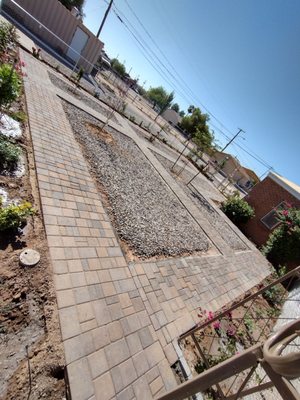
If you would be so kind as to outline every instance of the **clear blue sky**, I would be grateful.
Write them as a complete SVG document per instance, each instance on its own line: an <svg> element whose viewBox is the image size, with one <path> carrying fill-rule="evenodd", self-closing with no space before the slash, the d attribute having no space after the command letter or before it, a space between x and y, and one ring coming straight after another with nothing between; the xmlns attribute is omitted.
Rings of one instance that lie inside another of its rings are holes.
<svg viewBox="0 0 300 400"><path fill-rule="evenodd" d="M203 104L219 121L211 117L212 128L220 145L224 145L227 140L218 129L230 137L236 133L238 128L245 130L245 140L237 139L236 143L245 146L265 160L279 173L294 182L300 184L299 165L300 141L299 129L300 107L300 0L126 0L129 4L171 65L165 59L145 32L124 0L113 0L119 15L131 30L136 29L135 34L143 38L181 84L183 79L189 89L184 90L170 75L164 80L144 57L138 45L133 37L111 10L101 34L101 39L105 44L105 49L110 57L118 56L119 60L126 63L127 71L132 67L131 77L139 77L140 84L147 80L146 87L162 85L167 89L175 91L177 101L184 110L191 104L198 106L204 111ZM92 32L96 33L108 4L103 0L86 0L84 11L86 15L85 24ZM255 170L259 176L268 168L261 165L235 145L228 147L230 153L237 156L243 165ZM179 77L174 73L173 66Z"/></svg>

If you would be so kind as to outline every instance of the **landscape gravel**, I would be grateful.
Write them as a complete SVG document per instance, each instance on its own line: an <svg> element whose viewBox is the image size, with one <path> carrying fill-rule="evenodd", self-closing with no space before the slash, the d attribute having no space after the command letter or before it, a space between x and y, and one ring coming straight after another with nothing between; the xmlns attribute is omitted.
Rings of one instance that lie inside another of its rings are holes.
<svg viewBox="0 0 300 400"><path fill-rule="evenodd" d="M107 117L112 116L111 117L110 119L114 122L118 124L118 122L115 116L113 115L111 116L111 111L105 108L99 104L100 103L91 99L83 93L83 91L79 88L74 91L74 86L72 86L49 71L48 73L51 81L55 86L77 98L77 99L81 101L85 104L90 107L97 112L98 112Z"/></svg>
<svg viewBox="0 0 300 400"><path fill-rule="evenodd" d="M200 193L206 198L212 200L218 204L219 204L225 200L225 196L221 194L219 190L204 176L202 174L198 174L198 175L193 182L193 184L200 188ZM188 160L185 158L181 157L172 174L180 174L176 178L180 183L184 184L184 188L191 178L193 178L197 172L196 168L191 171L186 165L183 169L183 163ZM155 151L151 150L153 154L157 157L163 166L170 171L173 164L168 158L162 156ZM178 158L176 157L174 161Z"/></svg>
<svg viewBox="0 0 300 400"><path fill-rule="evenodd" d="M193 201L203 215L208 221L216 230L227 244L233 249L237 251L247 250L247 246L231 228L229 224L226 221L226 216L222 217L207 200L200 192L199 185L198 186L198 190L186 186L186 184L181 180L177 179L177 181L181 186L186 193ZM154 153L157 158L161 164L171 172L172 163L164 157Z"/></svg>
<svg viewBox="0 0 300 400"><path fill-rule="evenodd" d="M98 181L104 190L108 198L117 232L120 238L126 242L133 254L145 258L157 256L172 256L207 251L210 245L207 237L199 226L167 186L143 154L131 139L111 128L101 133L99 121L68 103L64 102L63 105L77 139L83 146L84 152Z"/></svg>

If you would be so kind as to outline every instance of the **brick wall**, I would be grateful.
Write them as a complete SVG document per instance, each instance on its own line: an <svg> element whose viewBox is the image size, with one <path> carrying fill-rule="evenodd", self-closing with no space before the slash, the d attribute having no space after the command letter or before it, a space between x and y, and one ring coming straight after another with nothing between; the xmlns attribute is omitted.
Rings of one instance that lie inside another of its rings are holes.
<svg viewBox="0 0 300 400"><path fill-rule="evenodd" d="M271 231L261 222L261 218L263 217L281 202L284 201L291 203L292 205L300 208L300 201L274 181L270 177L266 177L264 180L254 187L250 193L244 198L255 210L255 217L246 224L243 230L247 237L248 237L256 244L260 246L266 242Z"/></svg>

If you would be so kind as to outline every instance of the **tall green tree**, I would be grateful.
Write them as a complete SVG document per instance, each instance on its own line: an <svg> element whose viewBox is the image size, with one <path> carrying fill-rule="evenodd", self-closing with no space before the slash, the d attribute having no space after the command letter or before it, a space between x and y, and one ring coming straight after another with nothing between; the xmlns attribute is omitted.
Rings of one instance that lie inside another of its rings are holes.
<svg viewBox="0 0 300 400"><path fill-rule="evenodd" d="M70 10L73 8L71 7L76 7L81 13L83 10L83 8L85 0L59 0L64 6Z"/></svg>
<svg viewBox="0 0 300 400"><path fill-rule="evenodd" d="M179 113L180 108L178 104L176 103L174 103L171 107L171 109L178 113Z"/></svg>
<svg viewBox="0 0 300 400"><path fill-rule="evenodd" d="M190 105L187 111L189 114L193 113L193 112L195 108L195 106L194 105Z"/></svg>
<svg viewBox="0 0 300 400"><path fill-rule="evenodd" d="M111 60L111 67L122 77L124 77L126 73L126 70L125 65L121 63L118 59L115 58Z"/></svg>
<svg viewBox="0 0 300 400"><path fill-rule="evenodd" d="M174 98L174 92L172 92L166 97L165 102L162 106L159 112L155 118L154 121L156 121L159 115L161 115L166 109L170 107L170 105L172 102Z"/></svg>
<svg viewBox="0 0 300 400"><path fill-rule="evenodd" d="M174 98L174 94L173 92L169 93L161 86L153 88L152 87L147 91L147 95L150 100L154 103L154 107L156 104L160 109L160 110L164 109L164 110L170 106Z"/></svg>
<svg viewBox="0 0 300 400"><path fill-rule="evenodd" d="M214 138L212 131L211 133L208 126L209 116L206 114L201 112L200 108L197 108L191 105L188 110L190 114L183 117L180 126L185 132L189 134L196 145L202 150L206 150L212 147Z"/></svg>

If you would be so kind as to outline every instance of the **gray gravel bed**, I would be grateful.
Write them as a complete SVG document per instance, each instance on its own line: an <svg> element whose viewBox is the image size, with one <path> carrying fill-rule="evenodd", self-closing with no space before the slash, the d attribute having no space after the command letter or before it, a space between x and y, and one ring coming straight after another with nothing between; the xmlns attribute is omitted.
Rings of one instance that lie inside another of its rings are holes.
<svg viewBox="0 0 300 400"><path fill-rule="evenodd" d="M194 182L197 186L200 186L201 190L201 194L208 198L213 200L216 202L220 203L226 199L211 182L209 182L207 178L200 173L196 178ZM192 172L185 167L182 172L183 157L181 157L179 161L179 167L178 164L175 167L175 171L179 173L179 180L186 185L189 180L194 177L197 172L198 171ZM156 156L154 157L163 157L159 159L159 160L164 167L169 170L174 163L170 163L172 162L166 158L159 155L154 151L151 152Z"/></svg>
<svg viewBox="0 0 300 400"><path fill-rule="evenodd" d="M179 183L185 192L193 201L203 215L208 221L216 230L227 244L234 250L247 250L247 246L231 228L229 224L225 220L226 217L222 218L222 217L198 190L191 189L181 180L177 179L177 183ZM164 157L154 153L157 158L161 164L171 172L172 163Z"/></svg>
<svg viewBox="0 0 300 400"><path fill-rule="evenodd" d="M85 155L88 160L97 179L108 196L109 201L116 229L120 238L125 241L134 254L143 258L147 258L155 256L175 256L208 250L210 242L199 226L167 186L134 142L129 138L113 129L109 128L106 133L98 134L90 132L86 127L87 123L101 127L98 120L64 101L63 105L77 139L83 146Z"/></svg>
<svg viewBox="0 0 300 400"><path fill-rule="evenodd" d="M74 86L72 86L66 82L50 72L48 72L51 82L57 87L80 100L81 101L85 104L90 107L97 112L98 112L107 117L112 116L111 117L112 121L118 124L118 122L115 116L113 115L111 116L111 111L110 111L103 107L97 102L91 99L87 96L85 95L81 89L76 89L75 93L74 90Z"/></svg>
<svg viewBox="0 0 300 400"><path fill-rule="evenodd" d="M130 124L131 128L136 132L138 136L144 139L154 147L163 152L167 154L175 160L179 155L180 153L177 151L168 146L168 144L164 143L158 139L156 139L152 142L150 143L148 139L151 135L151 134L134 125L135 124ZM154 154L158 154L156 153L154 152Z"/></svg>

